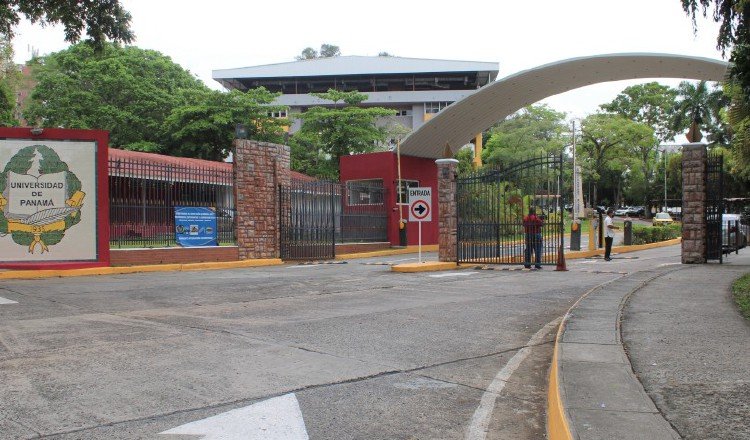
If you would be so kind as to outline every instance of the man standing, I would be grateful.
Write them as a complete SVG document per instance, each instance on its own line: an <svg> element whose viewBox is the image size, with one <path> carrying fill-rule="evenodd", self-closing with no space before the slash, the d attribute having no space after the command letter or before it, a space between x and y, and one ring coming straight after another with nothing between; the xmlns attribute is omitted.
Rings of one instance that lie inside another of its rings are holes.
<svg viewBox="0 0 750 440"><path fill-rule="evenodd" d="M523 224L525 235L525 257L524 264L525 268L531 268L531 256L532 248L535 255L535 269L542 269L541 262L542 240L542 230L543 220L537 216L534 208L533 207L529 209L528 215L523 218Z"/></svg>
<svg viewBox="0 0 750 440"><path fill-rule="evenodd" d="M611 261L611 250L615 234L615 230L621 229L613 224L613 216L614 212L611 208L607 211L607 215L604 221L605 235L605 261Z"/></svg>

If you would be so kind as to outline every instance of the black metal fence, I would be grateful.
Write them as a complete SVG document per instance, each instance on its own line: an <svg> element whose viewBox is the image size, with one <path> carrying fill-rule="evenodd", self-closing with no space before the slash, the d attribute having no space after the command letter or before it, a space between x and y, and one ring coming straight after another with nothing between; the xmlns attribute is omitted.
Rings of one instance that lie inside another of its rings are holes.
<svg viewBox="0 0 750 440"><path fill-rule="evenodd" d="M281 258L291 260L303 260L326 259L335 257L335 243L374 242L387 241L387 218L385 190L382 183L366 182L368 183L349 182L346 186L339 183L326 181L292 181L289 186L279 186Z"/></svg>
<svg viewBox="0 0 750 440"><path fill-rule="evenodd" d="M176 245L175 238L174 207L179 206L210 207L216 210L219 244L236 244L234 221L235 213L233 191L233 177L231 169L223 169L163 164L133 159L117 159L111 158L109 162L110 221L110 248L147 247L167 247Z"/></svg>
<svg viewBox="0 0 750 440"><path fill-rule="evenodd" d="M723 254L722 219L724 212L723 185L723 156L715 153L709 153L707 161L706 198L705 207L706 237L706 256L707 260L716 260L723 263Z"/></svg>
<svg viewBox="0 0 750 440"><path fill-rule="evenodd" d="M457 178L457 261L464 263L509 264L536 264L536 255L539 254L539 264L546 265L556 264L559 251L563 245L564 213L562 199L562 156L540 156L518 163L495 169L485 169ZM541 226L524 224L524 218L531 208L535 208L537 214L543 221Z"/></svg>

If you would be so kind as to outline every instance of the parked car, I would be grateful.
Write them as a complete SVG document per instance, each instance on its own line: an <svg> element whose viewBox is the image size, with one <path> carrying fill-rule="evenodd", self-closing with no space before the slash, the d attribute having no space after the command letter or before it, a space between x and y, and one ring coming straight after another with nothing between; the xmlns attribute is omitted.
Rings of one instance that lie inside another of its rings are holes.
<svg viewBox="0 0 750 440"><path fill-rule="evenodd" d="M722 214L722 242L724 247L734 247L743 248L747 246L747 238L749 234L750 225L744 224L741 223L741 214ZM739 237L736 236L739 232Z"/></svg>
<svg viewBox="0 0 750 440"><path fill-rule="evenodd" d="M615 210L614 214L617 216L623 216L628 215L628 213L629 207L625 207Z"/></svg>
<svg viewBox="0 0 750 440"><path fill-rule="evenodd" d="M671 224L674 222L672 218L668 213L664 212L656 213L653 219L653 226L658 226Z"/></svg>
<svg viewBox="0 0 750 440"><path fill-rule="evenodd" d="M645 215L645 207L643 206L632 206L628 208L628 210L627 215L632 216L636 216L636 217Z"/></svg>

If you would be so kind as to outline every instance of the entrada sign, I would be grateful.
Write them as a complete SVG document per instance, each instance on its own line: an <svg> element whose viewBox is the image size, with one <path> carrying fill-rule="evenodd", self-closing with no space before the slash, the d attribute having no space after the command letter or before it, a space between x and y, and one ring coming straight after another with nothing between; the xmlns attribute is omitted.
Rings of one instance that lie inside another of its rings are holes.
<svg viewBox="0 0 750 440"><path fill-rule="evenodd" d="M431 191L431 187L415 187L408 189L409 211L409 221L420 222L432 220Z"/></svg>

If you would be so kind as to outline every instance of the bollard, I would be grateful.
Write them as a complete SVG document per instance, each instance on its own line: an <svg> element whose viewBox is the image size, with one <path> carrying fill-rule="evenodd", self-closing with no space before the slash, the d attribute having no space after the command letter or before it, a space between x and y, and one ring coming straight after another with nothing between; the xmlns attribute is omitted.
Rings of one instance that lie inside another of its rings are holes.
<svg viewBox="0 0 750 440"><path fill-rule="evenodd" d="M590 219L589 237L588 242L588 251L592 251L596 249L596 232L598 228L598 221L595 216Z"/></svg>
<svg viewBox="0 0 750 440"><path fill-rule="evenodd" d="M581 220L577 219L572 222L571 227L570 250L577 251L581 250Z"/></svg>
<svg viewBox="0 0 750 440"><path fill-rule="evenodd" d="M632 221L628 220L627 219L624 223L624 245L628 246L633 244L632 243Z"/></svg>
<svg viewBox="0 0 750 440"><path fill-rule="evenodd" d="M402 220L402 221L399 222L399 246L406 247L408 243L407 240L407 233L406 222Z"/></svg>

